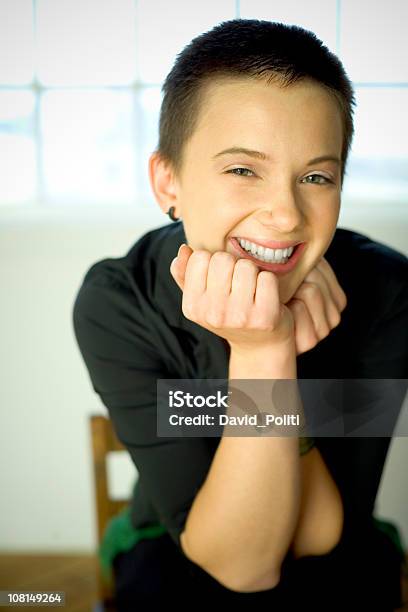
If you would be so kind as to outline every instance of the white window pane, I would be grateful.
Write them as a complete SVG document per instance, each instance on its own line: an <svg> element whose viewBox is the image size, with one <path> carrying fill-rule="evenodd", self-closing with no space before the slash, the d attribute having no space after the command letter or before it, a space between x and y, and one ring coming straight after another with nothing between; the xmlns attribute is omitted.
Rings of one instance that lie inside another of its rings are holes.
<svg viewBox="0 0 408 612"><path fill-rule="evenodd" d="M343 189L343 198L352 200L361 199L368 203L375 203L376 200L383 203L400 202L405 202L407 219L408 221L408 157L404 160L400 158L385 158L382 160L352 156L350 159Z"/></svg>
<svg viewBox="0 0 408 612"><path fill-rule="evenodd" d="M378 1L374 3L370 0L342 0L341 37L340 49L342 60L346 67L349 77L354 81L366 81L399 82L408 80L408 39L406 33L406 25L408 21L408 2L399 0Z"/></svg>
<svg viewBox="0 0 408 612"><path fill-rule="evenodd" d="M139 0L137 7L137 52L139 59L139 80L148 83L158 83L162 82L173 65L177 55L193 38L207 30L211 29L221 21L233 19L235 15L235 0L224 0L220 2L195 2L188 0L175 0L171 2L167 0Z"/></svg>
<svg viewBox="0 0 408 612"><path fill-rule="evenodd" d="M38 69L39 79L47 85L84 85L127 84L135 78L136 66L135 45L135 4L133 0L46 0L37 0Z"/></svg>
<svg viewBox="0 0 408 612"><path fill-rule="evenodd" d="M44 173L47 198L54 202L66 203L74 205L86 202L91 204L106 203L130 204L134 200L136 191L136 166L134 140L135 133L132 92L94 91L50 91L43 95L41 107L41 123L43 139Z"/></svg>
<svg viewBox="0 0 408 612"><path fill-rule="evenodd" d="M3 84L24 84L30 82L33 77L33 29L32 0L0 0L0 82Z"/></svg>
<svg viewBox="0 0 408 612"><path fill-rule="evenodd" d="M312 0L302 3L297 0L287 0L283 2L280 0L241 0L240 7L240 16L245 19L260 19L285 23L291 25L297 25L313 32L332 52L336 52L336 0Z"/></svg>
<svg viewBox="0 0 408 612"><path fill-rule="evenodd" d="M408 97L408 89L395 87L391 88L372 87L366 88L356 88L355 130L356 130L353 150L356 155L367 155L379 158L388 157L408 157L408 123L407 119Z"/></svg>
<svg viewBox="0 0 408 612"><path fill-rule="evenodd" d="M141 123L142 129L140 143L141 148L140 153L142 171L141 182L141 188L143 200L152 199L152 192L148 175L148 161L151 154L158 144L159 126L159 115L162 98L162 94L159 87L151 87L141 91L139 98L142 118Z"/></svg>
<svg viewBox="0 0 408 612"><path fill-rule="evenodd" d="M355 133L350 160L344 186L344 194L365 198L382 199L389 200L408 199L408 122L406 118L406 108L408 108L408 90L404 88L368 88L356 88Z"/></svg>
<svg viewBox="0 0 408 612"><path fill-rule="evenodd" d="M35 100L33 94L27 91L0 91L0 205L7 205L15 204L34 199L36 186L36 173L35 150L33 135L33 116Z"/></svg>

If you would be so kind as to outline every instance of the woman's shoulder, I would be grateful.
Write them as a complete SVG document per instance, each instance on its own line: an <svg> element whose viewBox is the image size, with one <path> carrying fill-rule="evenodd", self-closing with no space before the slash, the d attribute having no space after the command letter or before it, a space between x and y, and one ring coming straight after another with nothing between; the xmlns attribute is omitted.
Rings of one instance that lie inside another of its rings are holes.
<svg viewBox="0 0 408 612"><path fill-rule="evenodd" d="M358 232L342 228L338 229L326 256L347 296L347 305L342 314L342 321L338 328L338 332L334 331L332 337L342 341L347 359L347 377L356 378L407 378L408 324L408 258L399 250Z"/></svg>
<svg viewBox="0 0 408 612"><path fill-rule="evenodd" d="M338 337L342 337L353 346L354 359L366 364L363 377L386 377L405 376L407 352L408 306L408 258L398 250L359 232L338 227L331 245L325 256L334 270L335 274L347 297L347 305L342 315L342 324L339 328ZM374 360L381 361L380 365L373 364ZM371 370L367 370L369 361Z"/></svg>
<svg viewBox="0 0 408 612"><path fill-rule="evenodd" d="M331 244L328 250L335 256L349 257L358 257L360 262L367 263L376 263L383 268L391 267L396 269L397 272L406 272L408 264L408 259L406 255L395 248L381 241L376 240L367 235L357 231L345 228L337 228Z"/></svg>
<svg viewBox="0 0 408 612"><path fill-rule="evenodd" d="M105 365L113 365L117 357L121 360L132 357L133 362L139 358L137 351L156 359L160 338L168 333L168 328L164 314L172 305L167 297L161 301L157 293L155 277L165 254L173 248L175 232L167 227L163 227L147 231L133 244L126 254L120 257L108 257L97 261L89 267L83 277L74 300L72 316L77 340L85 355L91 355L96 361L105 350L108 357ZM96 364L90 363L90 367Z"/></svg>
<svg viewBox="0 0 408 612"><path fill-rule="evenodd" d="M176 256L179 245L185 240L184 231L181 224L177 222L176 226L168 224L148 231L143 234L135 241L124 255L116 257L107 257L96 261L85 271L82 284L88 286L94 285L110 287L122 292L134 292L148 294L153 289L160 272L168 259L168 268L172 259Z"/></svg>
<svg viewBox="0 0 408 612"><path fill-rule="evenodd" d="M334 236L325 256L333 268L341 285L354 290L363 290L369 289L371 294L379 292L383 294L385 290L392 293L388 295L389 299L394 292L398 292L407 287L408 271L408 259L406 255L397 249L360 232L345 228L337 228Z"/></svg>

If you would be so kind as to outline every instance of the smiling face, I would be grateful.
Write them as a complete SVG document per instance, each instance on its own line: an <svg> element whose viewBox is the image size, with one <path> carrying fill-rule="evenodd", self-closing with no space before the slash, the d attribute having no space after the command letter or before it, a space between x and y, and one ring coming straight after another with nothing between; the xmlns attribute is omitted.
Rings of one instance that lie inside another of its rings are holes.
<svg viewBox="0 0 408 612"><path fill-rule="evenodd" d="M341 165L332 160L310 162L321 156L341 158L343 131L339 107L336 102L324 88L310 81L303 81L282 89L278 83L233 78L220 81L207 86L196 130L185 146L181 176L171 179L173 201L161 199L161 206L166 212L171 204L176 207L176 215L181 216L188 244L193 249L205 249L211 252L225 250L237 257L246 257L235 238L244 238L255 243L268 243L277 248L275 242L304 243L287 265L277 263L273 265L257 260L258 268L276 271L279 281L280 300L285 304L289 301L305 277L324 255L334 235L340 209L341 183ZM289 255L285 253L266 251L268 258ZM242 150L223 152L232 148L256 151L264 155L250 154ZM159 163L153 172L164 172ZM255 258L263 253L254 251ZM157 174L156 188L160 181Z"/></svg>

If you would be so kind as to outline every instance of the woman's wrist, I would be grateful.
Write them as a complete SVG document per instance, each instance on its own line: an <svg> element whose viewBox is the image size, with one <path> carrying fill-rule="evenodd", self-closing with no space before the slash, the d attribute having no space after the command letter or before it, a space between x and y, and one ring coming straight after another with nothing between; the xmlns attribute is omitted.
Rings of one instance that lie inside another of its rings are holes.
<svg viewBox="0 0 408 612"><path fill-rule="evenodd" d="M236 345L230 345L229 369L230 373L229 378L260 379L297 379L296 352L296 346L294 338L285 342L277 344L266 344L250 346Z"/></svg>

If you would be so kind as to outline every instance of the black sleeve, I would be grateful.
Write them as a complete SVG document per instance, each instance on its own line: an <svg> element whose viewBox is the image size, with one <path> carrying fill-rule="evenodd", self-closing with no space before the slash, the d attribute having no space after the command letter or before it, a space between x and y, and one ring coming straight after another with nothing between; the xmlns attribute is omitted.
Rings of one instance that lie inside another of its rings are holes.
<svg viewBox="0 0 408 612"><path fill-rule="evenodd" d="M195 496L206 477L213 455L204 438L170 438L156 437L156 382L158 378L179 378L174 372L169 372L160 356L155 350L154 331L149 328L148 306L142 295L137 295L124 283L119 283L102 274L95 274L89 279L89 272L76 297L73 310L73 321L75 336L90 377L93 388L107 408L117 436L127 449L138 472L143 488L162 524L181 550L179 538Z"/></svg>
<svg viewBox="0 0 408 612"><path fill-rule="evenodd" d="M355 358L357 365L356 370L359 379L371 379L369 393L365 392L361 406L370 405L370 394L374 392L374 397L380 398L382 393L387 398L389 410L384 421L387 434L382 437L347 438L347 455L344 461L344 470L348 474L346 486L351 490L350 497L353 501L354 517L360 512L369 512L373 510L391 440L390 433L395 426L402 409L407 391L408 365L408 260L402 256L395 260L395 267L382 293L377 299L382 311L371 323L364 338L362 349ZM350 380L350 387L354 396L358 387ZM349 422L355 423L352 417Z"/></svg>
<svg viewBox="0 0 408 612"><path fill-rule="evenodd" d="M399 282L390 283L382 290L385 295L377 300L384 304L382 313L373 320L362 343L363 347L357 359L357 371L361 372L361 378L384 378L397 379L408 378L408 259L401 258L402 262L399 268Z"/></svg>

